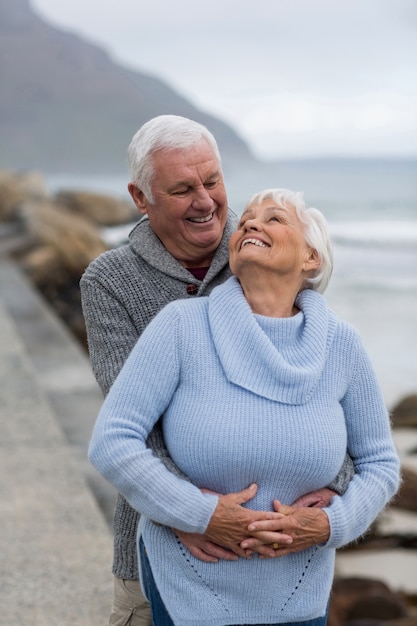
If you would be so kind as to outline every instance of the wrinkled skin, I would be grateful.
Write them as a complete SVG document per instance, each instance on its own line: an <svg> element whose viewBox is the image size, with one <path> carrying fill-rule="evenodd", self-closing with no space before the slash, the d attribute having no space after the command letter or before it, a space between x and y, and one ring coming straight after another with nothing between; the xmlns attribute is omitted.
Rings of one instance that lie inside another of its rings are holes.
<svg viewBox="0 0 417 626"><path fill-rule="evenodd" d="M315 544L326 542L329 536L329 525L327 516L321 509L329 504L335 492L326 488L302 496L290 506L283 505L278 500L274 500L274 511L255 511L241 506L256 495L257 485L253 485L235 494L220 495L218 504L211 519L205 534L187 533L176 530L175 532L194 557L207 562L216 562L220 559L235 560L240 557L249 558L256 552L262 557L272 558L303 550ZM274 548L271 544L278 544L279 548Z"/></svg>

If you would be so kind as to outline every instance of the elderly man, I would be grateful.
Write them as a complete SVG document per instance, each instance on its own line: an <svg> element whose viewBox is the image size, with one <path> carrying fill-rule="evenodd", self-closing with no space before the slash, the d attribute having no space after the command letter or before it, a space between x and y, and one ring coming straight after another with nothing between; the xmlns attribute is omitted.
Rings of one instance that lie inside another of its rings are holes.
<svg viewBox="0 0 417 626"><path fill-rule="evenodd" d="M128 244L104 254L90 264L80 282L82 301L88 336L90 357L94 373L104 394L108 391L138 338L152 318L170 301L207 295L217 285L224 282L230 275L228 263L228 241L237 224L237 217L228 209L219 151L215 139L205 127L193 121L178 116L164 115L152 119L139 129L127 150L131 179L127 189L139 211L145 215L131 231ZM110 625L148 626L152 624L148 606L140 591L136 547L138 515L120 494L117 500L114 521L114 557L115 595ZM215 561L220 558L235 559L246 554L225 536L219 546L203 536L176 533L194 556L207 561ZM331 488L304 497L303 505L319 506L326 504L335 492L343 492L352 474L351 466L347 462ZM148 445L172 472L182 475L166 453L160 427L156 427L148 440ZM240 523L247 527L250 521L241 505L253 496L249 489L237 494L229 494L230 514L240 515ZM268 546L260 546L259 551L268 556Z"/></svg>

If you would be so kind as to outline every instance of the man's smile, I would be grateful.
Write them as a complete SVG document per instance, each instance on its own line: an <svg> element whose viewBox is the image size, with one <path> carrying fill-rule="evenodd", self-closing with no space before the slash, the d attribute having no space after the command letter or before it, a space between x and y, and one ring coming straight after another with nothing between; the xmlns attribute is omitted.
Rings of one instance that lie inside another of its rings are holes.
<svg viewBox="0 0 417 626"><path fill-rule="evenodd" d="M205 223L211 221L212 217L213 219L214 211L206 216L202 217L192 217L186 218L186 220L195 223Z"/></svg>

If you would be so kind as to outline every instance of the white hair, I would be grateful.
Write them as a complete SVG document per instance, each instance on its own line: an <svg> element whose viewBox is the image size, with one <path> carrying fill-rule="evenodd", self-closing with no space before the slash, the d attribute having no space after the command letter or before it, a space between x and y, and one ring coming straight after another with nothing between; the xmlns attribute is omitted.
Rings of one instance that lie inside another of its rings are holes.
<svg viewBox="0 0 417 626"><path fill-rule="evenodd" d="M138 186L150 202L154 202L151 185L154 174L154 166L152 156L156 150L170 150L191 148L203 141L207 142L212 149L217 159L221 171L221 157L217 143L213 135L205 126L187 118L175 115L160 115L146 122L134 135L128 148L128 164L132 183Z"/></svg>
<svg viewBox="0 0 417 626"><path fill-rule="evenodd" d="M306 244L317 252L319 260L319 268L313 272L311 276L306 279L303 288L308 288L323 293L328 285L333 269L333 251L330 239L330 234L327 221L324 216L317 208L307 207L304 201L302 192L296 192L282 188L271 188L259 192L252 196L245 208L245 210L256 204L261 204L264 200L271 199L279 207L284 209L295 208L296 214L303 226L303 232Z"/></svg>

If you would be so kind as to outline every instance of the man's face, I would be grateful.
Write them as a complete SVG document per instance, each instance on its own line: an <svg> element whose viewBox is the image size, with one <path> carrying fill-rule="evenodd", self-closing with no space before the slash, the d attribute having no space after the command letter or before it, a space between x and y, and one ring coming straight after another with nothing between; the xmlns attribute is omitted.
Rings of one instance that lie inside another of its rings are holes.
<svg viewBox="0 0 417 626"><path fill-rule="evenodd" d="M151 203L140 190L129 185L129 189L136 204L141 211L147 213L153 230L170 253L185 267L200 267L209 265L222 237L227 215L227 198L220 165L207 141L203 140L193 148L156 151L153 156L155 174L150 185L155 199Z"/></svg>

